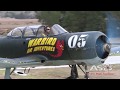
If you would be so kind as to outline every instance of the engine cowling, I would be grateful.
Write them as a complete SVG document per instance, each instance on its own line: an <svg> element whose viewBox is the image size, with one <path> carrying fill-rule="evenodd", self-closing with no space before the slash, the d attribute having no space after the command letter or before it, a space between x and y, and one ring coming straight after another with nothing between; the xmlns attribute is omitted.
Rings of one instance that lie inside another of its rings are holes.
<svg viewBox="0 0 120 90"><path fill-rule="evenodd" d="M104 63L104 62L108 56L109 56L111 47L110 48L110 43L107 37L104 33L97 31L90 31L86 32L72 33L71 34L68 38L67 36L68 44L68 51L70 55L70 57L78 63L80 62L84 62L90 64L99 64Z"/></svg>

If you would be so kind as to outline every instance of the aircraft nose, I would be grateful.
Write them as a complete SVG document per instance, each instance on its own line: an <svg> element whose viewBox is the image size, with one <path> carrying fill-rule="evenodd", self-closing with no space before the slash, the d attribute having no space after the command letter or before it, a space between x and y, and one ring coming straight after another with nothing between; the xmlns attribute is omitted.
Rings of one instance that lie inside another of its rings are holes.
<svg viewBox="0 0 120 90"><path fill-rule="evenodd" d="M107 37L105 36L101 36L97 39L96 44L96 52L99 58L104 59L108 57L111 49L110 42L109 42Z"/></svg>

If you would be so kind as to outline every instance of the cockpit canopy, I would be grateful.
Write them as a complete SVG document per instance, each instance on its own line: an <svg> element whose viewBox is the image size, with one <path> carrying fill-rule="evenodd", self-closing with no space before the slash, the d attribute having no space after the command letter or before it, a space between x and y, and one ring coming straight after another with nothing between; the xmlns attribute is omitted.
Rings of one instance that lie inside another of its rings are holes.
<svg viewBox="0 0 120 90"><path fill-rule="evenodd" d="M15 28L8 33L7 36L10 37L38 37L42 34L40 33L44 33L44 25L34 25L30 26L26 26L20 27ZM51 28L51 32L50 36L55 35L63 34L64 33L68 33L68 31L67 31L59 25L58 24L54 24Z"/></svg>

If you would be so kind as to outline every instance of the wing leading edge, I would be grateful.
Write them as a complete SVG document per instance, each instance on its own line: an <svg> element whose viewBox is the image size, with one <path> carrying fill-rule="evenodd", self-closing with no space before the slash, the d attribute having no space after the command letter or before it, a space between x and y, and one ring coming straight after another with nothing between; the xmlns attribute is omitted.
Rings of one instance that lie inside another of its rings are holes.
<svg viewBox="0 0 120 90"><path fill-rule="evenodd" d="M0 67L4 68L9 67L13 67L26 66L26 67L29 66L33 66L44 65L44 61L49 59L46 59L48 58L42 55L28 55L28 56L17 58L11 58L13 59L7 58L0 58Z"/></svg>

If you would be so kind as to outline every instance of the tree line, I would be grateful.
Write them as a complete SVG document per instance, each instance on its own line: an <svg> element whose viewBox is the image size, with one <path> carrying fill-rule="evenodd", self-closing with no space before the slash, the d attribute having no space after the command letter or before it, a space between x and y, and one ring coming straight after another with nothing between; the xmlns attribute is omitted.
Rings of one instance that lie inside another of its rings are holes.
<svg viewBox="0 0 120 90"><path fill-rule="evenodd" d="M90 31L101 31L105 33L106 33L107 25L107 19L108 21L106 13L109 13L116 18L117 18L118 21L120 18L120 11L36 11L36 18L39 19L39 22L43 22L41 23L49 25L51 26L56 23L59 24L66 29L71 32L75 32Z"/></svg>

